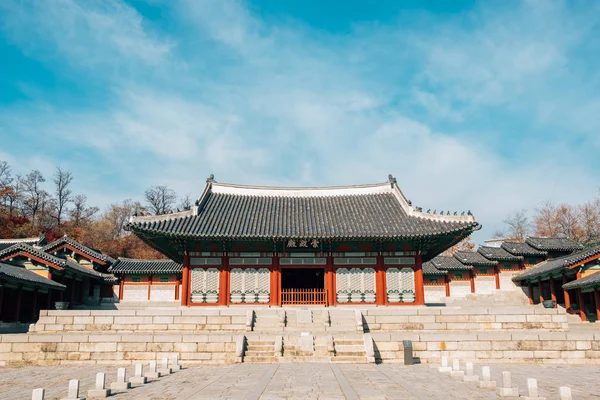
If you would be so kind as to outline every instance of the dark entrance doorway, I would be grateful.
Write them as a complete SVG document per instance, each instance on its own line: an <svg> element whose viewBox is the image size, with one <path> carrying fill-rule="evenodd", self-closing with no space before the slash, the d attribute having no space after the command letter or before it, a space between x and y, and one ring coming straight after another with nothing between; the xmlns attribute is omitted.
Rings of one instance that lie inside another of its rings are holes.
<svg viewBox="0 0 600 400"><path fill-rule="evenodd" d="M327 305L327 294L325 288L324 268L282 268L281 273L281 305Z"/></svg>
<svg viewBox="0 0 600 400"><path fill-rule="evenodd" d="M281 274L282 289L324 289L324 268L283 268Z"/></svg>

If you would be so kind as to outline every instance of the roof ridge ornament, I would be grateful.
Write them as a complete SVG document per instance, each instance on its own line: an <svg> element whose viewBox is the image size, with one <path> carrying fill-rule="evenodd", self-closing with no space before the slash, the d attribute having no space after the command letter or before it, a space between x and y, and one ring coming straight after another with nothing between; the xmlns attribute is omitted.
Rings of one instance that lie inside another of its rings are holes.
<svg viewBox="0 0 600 400"><path fill-rule="evenodd" d="M206 179L206 183L212 183L216 182L214 178L214 174L210 174L208 178Z"/></svg>
<svg viewBox="0 0 600 400"><path fill-rule="evenodd" d="M391 186L394 187L394 185L397 185L397 179L391 174L388 175L388 180Z"/></svg>

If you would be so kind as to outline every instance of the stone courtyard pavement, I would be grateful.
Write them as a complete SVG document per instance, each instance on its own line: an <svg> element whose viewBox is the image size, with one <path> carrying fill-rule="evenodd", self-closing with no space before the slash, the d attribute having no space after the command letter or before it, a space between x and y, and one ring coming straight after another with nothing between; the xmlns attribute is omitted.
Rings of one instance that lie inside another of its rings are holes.
<svg viewBox="0 0 600 400"><path fill-rule="evenodd" d="M131 389L125 393L117 393L110 398L121 399L263 399L267 400L284 399L497 399L496 391L479 389L474 385L455 380L426 365L405 366L401 365L392 365L308 363L284 364L242 364L226 366L211 366L191 367L153 381L144 386ZM92 387L97 372L107 372L107 386L116 379L116 368L103 368L96 366L55 367L0 367L0 399L30 399L32 388L41 387L46 388L46 399L58 399L66 396L69 379L81 379L81 397L87 397L87 390ZM501 382L501 371L512 371L513 385L518 386L522 395L526 395L526 378L537 378L541 396L558 400L558 386L571 386L574 399L600 399L600 366L536 365L502 365L492 364L492 379ZM127 371L130 377L134 370L132 365ZM480 367L475 365L475 373L480 374Z"/></svg>

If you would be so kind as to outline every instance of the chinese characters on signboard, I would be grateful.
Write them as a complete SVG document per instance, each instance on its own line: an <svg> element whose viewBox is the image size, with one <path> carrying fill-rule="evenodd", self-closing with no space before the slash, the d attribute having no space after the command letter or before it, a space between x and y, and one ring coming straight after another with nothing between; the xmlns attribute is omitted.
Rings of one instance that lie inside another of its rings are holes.
<svg viewBox="0 0 600 400"><path fill-rule="evenodd" d="M315 239L311 240L305 239L289 239L287 242L286 247L289 248L311 248L315 249L319 248L319 241Z"/></svg>

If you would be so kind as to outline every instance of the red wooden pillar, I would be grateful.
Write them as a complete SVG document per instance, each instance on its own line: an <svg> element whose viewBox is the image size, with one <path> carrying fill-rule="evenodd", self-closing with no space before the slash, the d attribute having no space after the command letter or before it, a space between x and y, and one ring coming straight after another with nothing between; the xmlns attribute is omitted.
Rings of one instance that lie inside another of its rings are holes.
<svg viewBox="0 0 600 400"><path fill-rule="evenodd" d="M38 293L37 289L34 289L33 294L32 303L32 307L30 319L30 322L32 322L36 320L37 309L38 305Z"/></svg>
<svg viewBox="0 0 600 400"><path fill-rule="evenodd" d="M531 282L528 282L528 291L529 301L530 305L531 305L535 304L533 296L533 288Z"/></svg>
<svg viewBox="0 0 600 400"><path fill-rule="evenodd" d="M543 290L543 284L542 280L539 280L538 283L539 292L538 295L538 300L540 304L544 301Z"/></svg>
<svg viewBox="0 0 600 400"><path fill-rule="evenodd" d="M274 301L271 305L277 306L281 306L281 267L278 254L274 252L272 263L274 271L272 275L274 282L272 286L274 289L274 299L272 293L272 298Z"/></svg>
<svg viewBox="0 0 600 400"><path fill-rule="evenodd" d="M567 311L570 307L571 306L570 297L568 290L563 289L564 298L565 304L565 308ZM567 279L565 275L563 275L562 278L562 283L563 287L567 282Z"/></svg>
<svg viewBox="0 0 600 400"><path fill-rule="evenodd" d="M333 262L333 258L330 252L326 259L326 278L325 282L326 286L328 300L327 301L329 306L336 306L335 279L335 268Z"/></svg>
<svg viewBox="0 0 600 400"><path fill-rule="evenodd" d="M470 287L471 293L475 293L475 286L474 273L472 269L469 274L470 274Z"/></svg>
<svg viewBox="0 0 600 400"><path fill-rule="evenodd" d="M182 278L176 277L175 292L175 299L176 301L179 300L179 295L181 279Z"/></svg>
<svg viewBox="0 0 600 400"><path fill-rule="evenodd" d="M422 255L419 253L416 257L415 281L415 305L424 305L425 301L424 300L424 286L422 268Z"/></svg>
<svg viewBox="0 0 600 400"><path fill-rule="evenodd" d="M499 290L500 288L500 280L499 271L499 267L497 264L494 268L495 280L496 289Z"/></svg>
<svg viewBox="0 0 600 400"><path fill-rule="evenodd" d="M119 291L118 296L120 301L124 300L123 299L124 289L125 283L125 279L123 276L120 281L119 287Z"/></svg>
<svg viewBox="0 0 600 400"><path fill-rule="evenodd" d="M555 283L553 278L551 276L550 281L551 299L552 300L554 301L554 308L557 308L556 298Z"/></svg>
<svg viewBox="0 0 600 400"><path fill-rule="evenodd" d="M279 292L279 288L277 276L278 268L279 267L274 264L274 260L272 260L272 264L269 269L270 273L270 295L269 306L276 306L278 302Z"/></svg>
<svg viewBox="0 0 600 400"><path fill-rule="evenodd" d="M450 292L450 280L447 274L444 278L445 284L445 293L446 297L450 297L451 293Z"/></svg>
<svg viewBox="0 0 600 400"><path fill-rule="evenodd" d="M593 293L594 295L595 305L597 317L597 321L600 321L600 292L598 288L595 288Z"/></svg>
<svg viewBox="0 0 600 400"><path fill-rule="evenodd" d="M16 322L19 322L20 318L21 309L22 297L22 291L23 291L21 286L19 286L17 290L17 296L15 308L15 317L14 317Z"/></svg>
<svg viewBox="0 0 600 400"><path fill-rule="evenodd" d="M383 268L383 256L379 255L377 256L376 273L376 299L375 303L378 305L385 305L386 301L385 276L385 272Z"/></svg>
<svg viewBox="0 0 600 400"><path fill-rule="evenodd" d="M153 277L153 275L151 275L149 276L148 285L147 296L148 302L151 298L151 289Z"/></svg>
<svg viewBox="0 0 600 400"><path fill-rule="evenodd" d="M189 290L190 265L190 258L187 249L184 253L184 262L182 272L182 285L181 306L189 306L189 299L190 295Z"/></svg>
<svg viewBox="0 0 600 400"><path fill-rule="evenodd" d="M222 258L222 265L219 271L219 298L218 305L228 306L230 301L230 297L229 288L230 280L229 257L225 252Z"/></svg>

